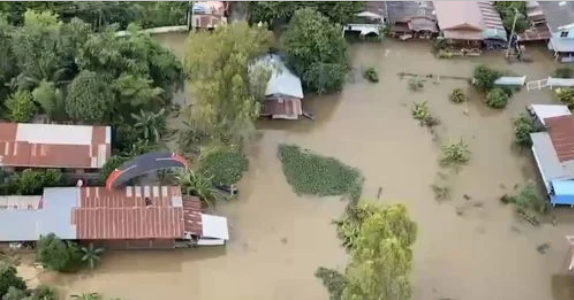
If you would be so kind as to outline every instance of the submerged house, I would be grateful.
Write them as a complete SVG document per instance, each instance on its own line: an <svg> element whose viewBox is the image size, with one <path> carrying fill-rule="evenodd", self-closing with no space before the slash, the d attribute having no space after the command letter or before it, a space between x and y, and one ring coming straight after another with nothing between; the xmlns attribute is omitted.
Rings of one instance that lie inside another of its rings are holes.
<svg viewBox="0 0 574 300"><path fill-rule="evenodd" d="M386 8L388 17L387 22L391 33L397 36L403 36L408 35L409 37L420 38L432 38L438 34L438 30L437 21L434 12L434 7L432 1L386 1Z"/></svg>
<svg viewBox="0 0 574 300"><path fill-rule="evenodd" d="M520 42L539 41L544 41L549 40L551 36L544 13L541 6L538 1L527 1L526 8L527 19L529 24L529 28L522 33L518 35Z"/></svg>
<svg viewBox="0 0 574 300"><path fill-rule="evenodd" d="M356 14L352 21L351 21L343 27L344 32L350 31L351 32L359 32L363 36L371 34L377 35L377 36L381 34L381 30L384 28L386 20L386 1L367 1L365 4L365 10Z"/></svg>
<svg viewBox="0 0 574 300"><path fill-rule="evenodd" d="M491 1L433 1L436 16L442 37L447 40L450 44L465 47L485 47L489 49L507 48L507 34L502 22L500 15L496 10Z"/></svg>
<svg viewBox="0 0 574 300"><path fill-rule="evenodd" d="M107 126L94 126L72 125L12 123L0 123L0 166L4 168L46 168L65 169L76 173L93 172L101 169L111 156L111 128Z"/></svg>
<svg viewBox="0 0 574 300"><path fill-rule="evenodd" d="M568 1L540 1L539 4L545 16L550 34L550 40L547 47L554 52L555 58L557 61L566 62L574 62L574 2Z"/></svg>
<svg viewBox="0 0 574 300"><path fill-rule="evenodd" d="M574 206L574 116L560 111L556 110L560 115L542 119L547 131L532 133L531 137L533 145L532 150L540 175L543 181L552 205L567 205Z"/></svg>
<svg viewBox="0 0 574 300"><path fill-rule="evenodd" d="M287 67L280 56L276 54L268 54L258 58L258 63L268 64L272 69L272 73L266 87L265 96L265 101L262 102L260 115L277 119L297 120L303 114L302 101L304 97L301 80Z"/></svg>
<svg viewBox="0 0 574 300"><path fill-rule="evenodd" d="M39 240L41 236L53 233L63 240L76 240L80 242L92 242L97 245L109 248L124 249L162 249L189 247L200 245L223 245L229 236L226 218L204 214L199 199L192 197L182 197L181 188L176 186L129 186L122 189L110 191L103 187L79 187L45 188L42 196L0 196L0 242L34 242Z"/></svg>
<svg viewBox="0 0 574 300"><path fill-rule="evenodd" d="M198 1L193 4L192 9L192 18L191 27L198 29L202 28L205 29L213 29L218 26L227 24L228 10L228 2L224 1Z"/></svg>

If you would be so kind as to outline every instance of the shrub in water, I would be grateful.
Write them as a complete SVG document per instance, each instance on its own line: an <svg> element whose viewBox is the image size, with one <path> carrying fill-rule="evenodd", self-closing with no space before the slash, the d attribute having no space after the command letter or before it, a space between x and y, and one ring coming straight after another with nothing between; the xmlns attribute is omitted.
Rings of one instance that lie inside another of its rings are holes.
<svg viewBox="0 0 574 300"><path fill-rule="evenodd" d="M461 165L466 163L470 160L471 152L468 145L461 139L460 141L456 142L452 142L442 146L442 152L440 160L440 163L445 166L454 165Z"/></svg>
<svg viewBox="0 0 574 300"><path fill-rule="evenodd" d="M556 88L555 93L558 98L563 104L568 105L571 109L574 105L574 89L568 88Z"/></svg>
<svg viewBox="0 0 574 300"><path fill-rule="evenodd" d="M450 96L450 100L455 103L461 103L465 101L466 100L466 96L461 88L455 88L452 92Z"/></svg>
<svg viewBox="0 0 574 300"><path fill-rule="evenodd" d="M530 135L532 133L537 132L541 130L541 128L537 127L535 123L531 117L527 114L523 114L514 121L514 125L515 141L518 145L525 147L532 147L532 141Z"/></svg>
<svg viewBox="0 0 574 300"><path fill-rule="evenodd" d="M488 92L488 93L486 97L486 103L489 107L497 109L500 109L505 108L508 103L510 98L507 92L500 88L495 88Z"/></svg>
<svg viewBox="0 0 574 300"><path fill-rule="evenodd" d="M495 69L491 69L484 65L479 65L474 69L473 76L473 81L474 85L484 92L487 92L491 90L495 87L494 82L501 76L501 72Z"/></svg>
<svg viewBox="0 0 574 300"><path fill-rule="evenodd" d="M377 71L373 68L371 67L367 69L366 70L363 75L365 79L369 80L369 81L374 83L379 82L379 79Z"/></svg>

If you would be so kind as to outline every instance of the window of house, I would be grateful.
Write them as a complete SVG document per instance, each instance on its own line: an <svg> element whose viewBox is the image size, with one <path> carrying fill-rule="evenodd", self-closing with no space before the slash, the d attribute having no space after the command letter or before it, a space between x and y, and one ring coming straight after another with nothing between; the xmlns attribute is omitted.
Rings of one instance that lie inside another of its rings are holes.
<svg viewBox="0 0 574 300"><path fill-rule="evenodd" d="M566 31L562 31L560 35L560 37L568 37L568 32Z"/></svg>

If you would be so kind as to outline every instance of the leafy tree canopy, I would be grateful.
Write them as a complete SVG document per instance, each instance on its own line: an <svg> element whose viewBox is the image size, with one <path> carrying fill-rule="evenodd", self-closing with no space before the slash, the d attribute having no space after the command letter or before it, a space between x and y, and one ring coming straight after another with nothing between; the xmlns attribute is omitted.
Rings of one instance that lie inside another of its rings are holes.
<svg viewBox="0 0 574 300"><path fill-rule="evenodd" d="M37 250L36 257L37 261L43 264L47 268L55 271L64 272L74 271L82 264L82 254L79 247L75 244L71 242L66 243L52 233L45 236L41 237L37 244Z"/></svg>
<svg viewBox="0 0 574 300"><path fill-rule="evenodd" d="M23 279L17 275L17 270L12 266L5 264L0 264L0 298L4 299L4 297L9 291L10 286L19 290L26 290L26 285Z"/></svg>
<svg viewBox="0 0 574 300"><path fill-rule="evenodd" d="M31 93L25 90L19 90L7 99L5 104L8 111L8 119L14 122L26 123L31 121L36 111L36 107L32 99Z"/></svg>
<svg viewBox="0 0 574 300"><path fill-rule="evenodd" d="M344 24L349 21L366 6L364 1L312 1L308 2L300 1L253 1L249 3L250 22L255 23L262 22L270 24L277 20L288 20L294 15L297 10L305 8L314 8L329 18L334 23Z"/></svg>
<svg viewBox="0 0 574 300"><path fill-rule="evenodd" d="M105 113L109 111L110 101L113 97L112 92L107 82L99 75L95 72L91 71L81 71L70 85L68 94L65 106L67 114L73 119L78 122L97 123L108 119L110 115Z"/></svg>
<svg viewBox="0 0 574 300"><path fill-rule="evenodd" d="M239 142L250 134L254 128L253 122L259 113L259 104L251 93L248 66L255 58L268 51L272 38L271 32L260 28L251 28L245 23L235 23L228 26L220 26L213 32L204 32L192 33L188 40L185 60L186 70L191 77L190 82L194 96L195 102L191 112L191 116L194 122L207 131L216 139L229 142Z"/></svg>
<svg viewBox="0 0 574 300"><path fill-rule="evenodd" d="M342 36L340 27L329 22L327 18L312 8L305 8L295 13L286 32L282 35L281 44L285 52L288 64L301 77L306 88L314 92L332 92L340 90L344 83L346 75L350 67L349 47Z"/></svg>

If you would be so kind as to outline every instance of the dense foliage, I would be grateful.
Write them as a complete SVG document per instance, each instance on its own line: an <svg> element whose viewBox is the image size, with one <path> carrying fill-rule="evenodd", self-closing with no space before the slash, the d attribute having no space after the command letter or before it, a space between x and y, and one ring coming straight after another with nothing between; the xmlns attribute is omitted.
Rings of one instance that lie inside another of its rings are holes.
<svg viewBox="0 0 574 300"><path fill-rule="evenodd" d="M68 272L75 271L82 266L82 253L79 247L75 243L62 241L62 240L52 233L45 236L41 237L37 244L37 249L36 258L45 268L60 272Z"/></svg>
<svg viewBox="0 0 574 300"><path fill-rule="evenodd" d="M333 23L344 24L350 21L354 18L355 14L361 12L364 8L366 2L360 1L311 1L307 2L301 1L251 1L248 8L251 23L263 22L271 25L278 21L289 21L298 9L313 8L320 12L329 18Z"/></svg>
<svg viewBox="0 0 574 300"><path fill-rule="evenodd" d="M506 107L510 99L508 92L501 88L494 88L487 93L486 98L486 103L489 107L497 109L501 109Z"/></svg>
<svg viewBox="0 0 574 300"><path fill-rule="evenodd" d="M283 172L288 182L297 194L303 194L319 196L332 196L343 195L351 197L353 201L360 197L362 189L363 179L359 171L346 165L334 158L330 157L324 157L313 153L308 150L302 149L297 146L283 144L279 146L279 157L282 163Z"/></svg>
<svg viewBox="0 0 574 300"><path fill-rule="evenodd" d="M185 61L186 69L190 75L191 90L193 91L194 105L191 111L191 121L198 126L200 131L207 131L216 140L222 141L226 144L239 142L250 136L254 129L254 121L259 115L259 105L251 91L250 86L249 65L254 59L268 51L272 40L272 33L262 28L251 28L245 23L234 23L228 26L220 26L213 32L203 32L192 33L188 39ZM261 79L266 83L269 77Z"/></svg>
<svg viewBox="0 0 574 300"><path fill-rule="evenodd" d="M235 184L240 180L244 172L248 170L249 163L248 159L241 153L237 151L227 150L216 150L203 157L200 162L200 172L205 175L212 178L211 179L214 185L218 186Z"/></svg>
<svg viewBox="0 0 574 300"><path fill-rule="evenodd" d="M555 93L560 102L561 102L566 105L570 108L574 108L574 89L567 87L559 88L555 89Z"/></svg>
<svg viewBox="0 0 574 300"><path fill-rule="evenodd" d="M509 32L511 32L514 24L515 18L516 16L516 21L514 30L518 33L521 33L529 27L529 23L527 17L526 5L527 1L495 1L494 5L496 10L500 13L505 29Z"/></svg>
<svg viewBox="0 0 574 300"><path fill-rule="evenodd" d="M310 91L319 93L340 91L345 83L346 76L350 68L349 46L341 34L341 27L330 22L328 18L312 8L306 8L297 11L291 20L288 28L281 38L282 49L286 55L287 63L302 80L305 88Z"/></svg>
<svg viewBox="0 0 574 300"><path fill-rule="evenodd" d="M532 142L530 134L539 131L543 128L538 127L535 123L532 117L526 114L521 114L520 117L515 120L514 123L515 142L520 146L526 147L528 148L532 146Z"/></svg>
<svg viewBox="0 0 574 300"><path fill-rule="evenodd" d="M0 266L0 298L4 299L5 295L8 293L10 286L19 290L26 290L26 285L23 279L17 275L17 270L13 266L2 263Z"/></svg>
<svg viewBox="0 0 574 300"><path fill-rule="evenodd" d="M480 90L486 93L491 90L495 87L494 83L502 74L500 71L490 68L485 65L478 65L474 70L473 75L474 85Z"/></svg>
<svg viewBox="0 0 574 300"><path fill-rule="evenodd" d="M317 271L316 276L320 276L330 292L331 300L378 299L410 299L412 292L412 287L410 281L410 275L412 268L412 246L416 240L417 226L409 217L406 208L399 204L387 206L379 203L361 202L336 223L339 236L343 241L350 255L350 261L343 273L322 268Z"/></svg>
<svg viewBox="0 0 574 300"><path fill-rule="evenodd" d="M138 23L145 28L162 26L185 25L189 2L185 1L150 1L148 2L140 1L66 1L32 1L28 2L0 2L0 13L7 15L9 21L14 24L18 25L24 23L24 15L27 10L32 10L41 11L50 10L61 16L64 21L68 22L74 18L78 18L98 29L116 23L120 25L120 28L126 28L129 23Z"/></svg>
<svg viewBox="0 0 574 300"><path fill-rule="evenodd" d="M142 110L150 114L157 114L163 108L169 110L172 96L177 84L183 81L183 68L174 54L143 33L137 33L138 26L129 27L132 32L129 37L117 37L114 32L119 28L112 26L98 33L92 32L92 26L77 18L63 19L68 22L62 22L59 16L48 11L38 12L30 10L22 13L22 20L14 22L22 26L11 26L0 20L0 50L4 56L0 62L5 69L0 70L0 100L3 104L5 117L14 121L28 122L38 113L43 113L50 121L114 125L114 150L121 152L128 150L140 138L145 139L146 130L138 131L135 125L141 121L132 114Z"/></svg>

